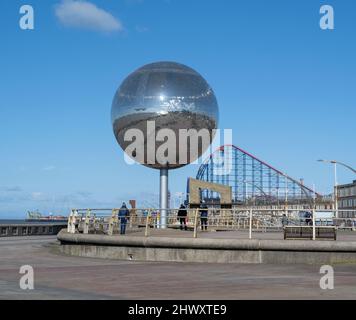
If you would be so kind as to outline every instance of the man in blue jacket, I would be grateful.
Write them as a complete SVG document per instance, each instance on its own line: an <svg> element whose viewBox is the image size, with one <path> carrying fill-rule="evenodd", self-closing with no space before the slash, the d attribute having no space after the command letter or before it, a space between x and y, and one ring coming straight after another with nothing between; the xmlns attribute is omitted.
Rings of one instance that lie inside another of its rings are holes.
<svg viewBox="0 0 356 320"><path fill-rule="evenodd" d="M127 219L129 216L129 210L128 210L126 205L124 201L120 209L118 215L119 220L120 218L120 234L125 234L126 230Z"/></svg>

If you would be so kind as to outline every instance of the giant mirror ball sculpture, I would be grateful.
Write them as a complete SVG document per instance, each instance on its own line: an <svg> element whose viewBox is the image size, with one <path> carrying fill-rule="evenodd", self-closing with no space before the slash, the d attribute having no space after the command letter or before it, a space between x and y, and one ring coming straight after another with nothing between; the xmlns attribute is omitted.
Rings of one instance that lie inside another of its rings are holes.
<svg viewBox="0 0 356 320"><path fill-rule="evenodd" d="M117 141L124 151L133 141L124 141L125 132L130 129L140 129L144 135L144 160L140 163L150 168L161 169L175 169L194 161L204 153L207 146L199 141L199 147L195 155L189 153L191 140L179 141L179 129L197 129L195 130L206 129L210 132L210 144L213 138L213 129L217 129L218 117L218 104L213 90L201 75L190 67L174 62L158 62L145 65L132 73L124 80L114 96L111 113L113 129ZM153 162L147 158L148 142L154 138L156 151L163 143L173 144L172 140L156 141L155 136L160 129L170 129L174 131L176 139L174 143L176 149L174 161L163 163L155 158ZM187 163L180 163L179 156L179 143L187 143ZM147 121L155 121L155 131L150 130L147 132ZM132 158L136 157L135 153L128 155Z"/></svg>

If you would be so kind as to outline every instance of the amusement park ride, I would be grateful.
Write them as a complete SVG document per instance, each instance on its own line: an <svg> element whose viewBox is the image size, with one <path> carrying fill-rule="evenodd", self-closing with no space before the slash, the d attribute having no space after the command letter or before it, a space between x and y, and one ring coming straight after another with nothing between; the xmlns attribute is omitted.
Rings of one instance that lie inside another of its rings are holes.
<svg viewBox="0 0 356 320"><path fill-rule="evenodd" d="M230 186L231 188L232 205L273 205L277 206L282 205L309 205L317 203L325 203L325 199L321 195L305 185L302 181L298 181L238 147L233 145L225 145L220 147L208 157L200 167L195 179L215 184ZM212 189L201 188L201 198L208 203L220 203L220 194ZM189 193L189 182L188 187L187 193Z"/></svg>

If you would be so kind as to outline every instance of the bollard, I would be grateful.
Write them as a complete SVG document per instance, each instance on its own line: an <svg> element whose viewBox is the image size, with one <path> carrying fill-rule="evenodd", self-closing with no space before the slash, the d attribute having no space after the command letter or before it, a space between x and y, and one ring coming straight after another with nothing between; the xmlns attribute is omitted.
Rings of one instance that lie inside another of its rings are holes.
<svg viewBox="0 0 356 320"><path fill-rule="evenodd" d="M197 238L197 229L198 215L199 209L196 209L194 220L194 230L193 237L196 238Z"/></svg>

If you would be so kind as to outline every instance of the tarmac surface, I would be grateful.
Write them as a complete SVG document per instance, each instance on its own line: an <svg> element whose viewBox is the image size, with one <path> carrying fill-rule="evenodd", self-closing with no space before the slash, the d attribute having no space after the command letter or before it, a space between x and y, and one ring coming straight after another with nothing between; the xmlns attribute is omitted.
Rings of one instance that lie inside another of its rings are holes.
<svg viewBox="0 0 356 320"><path fill-rule="evenodd" d="M319 283L323 274L320 274L320 266L312 265L278 265L256 264L213 264L123 261L107 260L59 255L55 249L59 245L55 237L50 236L0 238L0 299L204 299L343 299L356 299L356 265L334 265L334 289L322 290ZM19 281L22 276L19 272L21 265L31 265L34 269L34 290L20 290Z"/></svg>

